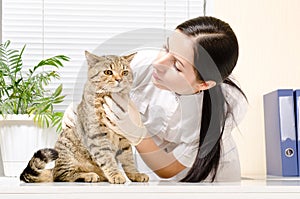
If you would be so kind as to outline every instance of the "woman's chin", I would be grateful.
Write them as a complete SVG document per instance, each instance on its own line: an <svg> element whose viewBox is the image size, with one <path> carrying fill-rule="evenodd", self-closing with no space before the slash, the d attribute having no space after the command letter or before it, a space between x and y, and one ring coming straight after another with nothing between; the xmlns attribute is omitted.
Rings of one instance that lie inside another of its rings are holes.
<svg viewBox="0 0 300 199"><path fill-rule="evenodd" d="M155 86L160 89L165 90L171 90L165 86L161 84L153 77L152 76L152 81Z"/></svg>

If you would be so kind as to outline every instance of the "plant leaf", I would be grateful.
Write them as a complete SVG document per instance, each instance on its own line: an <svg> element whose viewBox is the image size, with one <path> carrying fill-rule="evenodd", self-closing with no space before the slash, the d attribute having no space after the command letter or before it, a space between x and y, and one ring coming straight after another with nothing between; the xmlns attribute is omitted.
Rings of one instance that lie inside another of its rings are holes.
<svg viewBox="0 0 300 199"><path fill-rule="evenodd" d="M56 124L61 129L60 119L61 121L62 116L54 112L53 104L57 104L62 102L65 96L62 95L62 85L60 85L53 91L49 91L45 86L49 84L54 79L60 79L59 73L56 70L63 67L63 61L68 61L71 59L64 55L58 55L42 60L35 66L29 67L27 71L23 71L23 64L22 57L26 47L26 45L23 46L21 50L10 48L11 43L8 39L4 44L0 44L0 87L1 85L0 94L0 114L35 114L34 119L40 127L48 127ZM45 67L49 68L48 72ZM36 70L40 68L44 70Z"/></svg>

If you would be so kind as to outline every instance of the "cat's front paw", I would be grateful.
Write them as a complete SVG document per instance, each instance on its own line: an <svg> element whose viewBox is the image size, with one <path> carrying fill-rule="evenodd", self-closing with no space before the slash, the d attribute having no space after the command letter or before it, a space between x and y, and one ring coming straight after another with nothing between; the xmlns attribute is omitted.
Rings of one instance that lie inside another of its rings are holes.
<svg viewBox="0 0 300 199"><path fill-rule="evenodd" d="M118 173L112 176L113 177L108 178L108 181L112 184L124 184L126 182L126 178L120 173Z"/></svg>
<svg viewBox="0 0 300 199"><path fill-rule="evenodd" d="M126 173L127 177L133 182L148 182L149 180L149 176L143 173Z"/></svg>
<svg viewBox="0 0 300 199"><path fill-rule="evenodd" d="M100 179L99 175L93 172L89 172L91 173L86 173L82 176L83 178L83 180L84 182L95 183L100 181Z"/></svg>

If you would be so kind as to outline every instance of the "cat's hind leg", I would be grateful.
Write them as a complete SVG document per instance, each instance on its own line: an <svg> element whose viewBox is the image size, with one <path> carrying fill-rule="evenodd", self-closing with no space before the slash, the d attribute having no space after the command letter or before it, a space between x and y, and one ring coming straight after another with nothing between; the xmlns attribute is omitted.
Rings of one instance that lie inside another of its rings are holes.
<svg viewBox="0 0 300 199"><path fill-rule="evenodd" d="M93 183L102 181L106 181L107 180L102 178L104 177L100 177L97 173L93 172L81 172L73 171L67 170L69 171L62 172L61 175L57 175L54 177L54 181L57 182L84 182Z"/></svg>

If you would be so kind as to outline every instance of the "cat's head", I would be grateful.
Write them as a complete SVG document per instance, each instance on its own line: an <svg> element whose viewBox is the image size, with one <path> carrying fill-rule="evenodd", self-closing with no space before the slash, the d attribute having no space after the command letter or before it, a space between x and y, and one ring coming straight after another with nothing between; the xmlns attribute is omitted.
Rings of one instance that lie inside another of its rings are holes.
<svg viewBox="0 0 300 199"><path fill-rule="evenodd" d="M135 53L125 56L114 56L116 55L98 56L93 54L85 50L85 54L88 65L88 81L94 86L97 93L110 92L118 92L125 91L129 92L129 90L132 84L133 78L132 70L130 68L130 63L134 57Z"/></svg>

